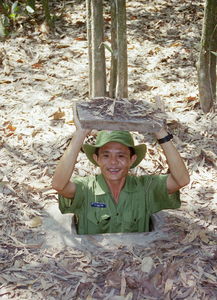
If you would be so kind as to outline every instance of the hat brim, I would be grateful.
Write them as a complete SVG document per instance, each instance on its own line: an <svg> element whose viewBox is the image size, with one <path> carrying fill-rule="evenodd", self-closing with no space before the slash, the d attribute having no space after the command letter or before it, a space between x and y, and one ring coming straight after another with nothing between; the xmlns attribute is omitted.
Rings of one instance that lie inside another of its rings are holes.
<svg viewBox="0 0 217 300"><path fill-rule="evenodd" d="M141 144L132 147L134 150L137 157L135 161L130 168L133 168L137 166L142 160L145 156L146 152L146 148L147 149L145 144ZM95 154L96 148L100 148L94 145L86 144L84 144L82 148L85 153L87 157L94 165L98 166L97 162L94 160L93 156L94 152Z"/></svg>

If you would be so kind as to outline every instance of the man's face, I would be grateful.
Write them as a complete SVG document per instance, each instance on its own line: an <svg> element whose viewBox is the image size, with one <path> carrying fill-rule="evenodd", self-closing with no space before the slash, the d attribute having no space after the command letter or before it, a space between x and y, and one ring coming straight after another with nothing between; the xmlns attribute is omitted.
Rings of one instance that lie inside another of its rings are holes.
<svg viewBox="0 0 217 300"><path fill-rule="evenodd" d="M98 164L104 177L107 181L119 181L125 179L128 173L129 169L136 159L136 155L134 155L130 156L130 149L126 146L117 142L109 142L103 146L99 149L98 156L95 154L93 156L94 159Z"/></svg>

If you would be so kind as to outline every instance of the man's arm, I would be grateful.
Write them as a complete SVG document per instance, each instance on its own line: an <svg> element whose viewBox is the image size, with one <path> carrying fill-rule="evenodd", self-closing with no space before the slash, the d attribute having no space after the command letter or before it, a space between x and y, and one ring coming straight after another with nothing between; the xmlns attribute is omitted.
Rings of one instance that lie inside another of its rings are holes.
<svg viewBox="0 0 217 300"><path fill-rule="evenodd" d="M70 180L71 177L74 170L74 169L78 154L85 138L87 134L90 131L79 129L75 131L75 132L70 143L59 162L55 171L52 182L52 187L60 194L68 198L73 198L75 194L76 189L76 185L72 182Z"/></svg>
<svg viewBox="0 0 217 300"><path fill-rule="evenodd" d="M174 145L171 141L170 141L160 144L166 157L170 172L168 176L167 183L167 189L169 194L171 194L177 191L181 188L188 184L190 181L190 177L187 169L179 153ZM155 133L156 138L159 139L163 138L169 134L167 132L163 127L159 132Z"/></svg>
<svg viewBox="0 0 217 300"><path fill-rule="evenodd" d="M90 129L82 129L79 120L78 120L75 108L74 109L74 123L75 121L76 130L69 145L63 155L58 164L54 174L52 182L52 186L58 193L67 198L74 198L74 197L76 190L76 186L72 181L71 183L70 179L73 173L77 158L77 157L82 146L85 138L91 131Z"/></svg>

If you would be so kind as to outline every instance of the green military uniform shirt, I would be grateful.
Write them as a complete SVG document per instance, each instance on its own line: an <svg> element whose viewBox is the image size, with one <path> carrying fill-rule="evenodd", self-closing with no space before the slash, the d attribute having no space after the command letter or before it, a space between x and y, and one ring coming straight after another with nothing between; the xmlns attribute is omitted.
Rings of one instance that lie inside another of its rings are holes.
<svg viewBox="0 0 217 300"><path fill-rule="evenodd" d="M109 189L104 179L103 175L95 175L97 176L77 177L72 181L76 184L76 193L74 199L69 199L59 195L59 208L62 213L74 213L78 219L78 234L94 234L107 233L130 232L144 232L149 231L149 222L152 214L163 209L174 209L180 207L180 201L179 192L168 195L166 184L167 175L159 175L127 176L125 184L120 194L118 203L115 202Z"/></svg>

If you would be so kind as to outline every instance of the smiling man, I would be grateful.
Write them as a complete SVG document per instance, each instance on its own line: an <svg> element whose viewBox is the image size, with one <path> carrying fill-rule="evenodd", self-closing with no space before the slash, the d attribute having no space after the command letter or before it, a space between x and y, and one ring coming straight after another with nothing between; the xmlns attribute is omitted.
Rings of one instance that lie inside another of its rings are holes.
<svg viewBox="0 0 217 300"><path fill-rule="evenodd" d="M82 129L76 120L76 125L77 129L68 147L60 161L56 169L53 179L52 185L57 191L59 195L59 208L62 213L74 213L77 221L77 230L78 234L92 234L126 232L142 232L149 231L150 218L152 214L163 209L175 209L180 207L179 189L189 183L189 175L184 163L177 150L172 142L172 136L163 128L155 135L163 150L166 157L170 172L168 175L150 175L134 176L128 174L130 169L136 167L145 156L146 148L144 144L136 146L130 133L126 131L99 131L95 145L83 144L85 138L91 131ZM76 176L72 177L78 154L82 147L88 159L94 164L100 168L101 174L82 177Z"/></svg>

